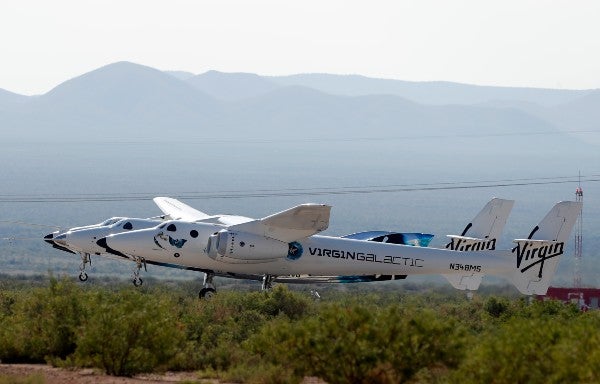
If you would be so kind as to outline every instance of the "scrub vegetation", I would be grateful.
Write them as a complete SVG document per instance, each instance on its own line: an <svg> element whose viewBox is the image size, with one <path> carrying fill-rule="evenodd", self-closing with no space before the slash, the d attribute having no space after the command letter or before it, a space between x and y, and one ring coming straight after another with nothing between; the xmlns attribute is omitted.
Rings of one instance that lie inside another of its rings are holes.
<svg viewBox="0 0 600 384"><path fill-rule="evenodd" d="M68 279L51 278L46 282L34 281L32 285L13 279L0 282L0 360L6 363L47 363L61 367L88 367L100 369L111 375L129 376L145 372L198 371L199 377L211 377L230 382L275 383L300 382L304 376L316 376L330 383L519 383L600 382L600 332L600 311L582 313L572 306L553 301L530 301L520 296L482 291L468 301L461 292L423 287L417 292L392 284L355 286L341 290L328 287L321 300L314 300L307 292L294 291L281 285L269 292L220 291L211 301L200 300L192 295L189 284L156 283L138 290L123 284L77 284Z"/></svg>

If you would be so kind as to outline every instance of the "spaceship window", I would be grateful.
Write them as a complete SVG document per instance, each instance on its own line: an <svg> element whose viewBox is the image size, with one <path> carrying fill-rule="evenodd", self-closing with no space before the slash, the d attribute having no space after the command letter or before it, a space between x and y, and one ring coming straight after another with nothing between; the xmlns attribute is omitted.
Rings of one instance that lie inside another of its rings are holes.
<svg viewBox="0 0 600 384"><path fill-rule="evenodd" d="M123 229L128 230L134 229L133 228L133 226L131 222L127 222L123 225Z"/></svg>
<svg viewBox="0 0 600 384"><path fill-rule="evenodd" d="M173 224L169 224L171 225L168 225L166 229L167 229L167 231L175 232L176 230L176 226Z"/></svg>
<svg viewBox="0 0 600 384"><path fill-rule="evenodd" d="M115 217L108 219L101 223L100 226L108 226L114 224L123 219L122 217Z"/></svg>
<svg viewBox="0 0 600 384"><path fill-rule="evenodd" d="M190 231L190 236L193 238L197 238L198 236L198 231L194 230Z"/></svg>

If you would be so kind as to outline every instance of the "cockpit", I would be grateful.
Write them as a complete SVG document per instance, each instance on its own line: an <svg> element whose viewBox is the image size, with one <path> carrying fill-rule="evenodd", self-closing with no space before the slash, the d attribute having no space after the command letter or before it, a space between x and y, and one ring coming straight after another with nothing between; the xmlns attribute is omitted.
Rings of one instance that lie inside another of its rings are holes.
<svg viewBox="0 0 600 384"><path fill-rule="evenodd" d="M133 229L133 225L131 221L125 219L116 223L115 226L121 228L125 230L131 230Z"/></svg>
<svg viewBox="0 0 600 384"><path fill-rule="evenodd" d="M112 217L102 222L99 226L109 226L114 224L124 219L124 217Z"/></svg>
<svg viewBox="0 0 600 384"><path fill-rule="evenodd" d="M130 219L121 217L117 217L109 219L102 223L102 226L109 226L113 228L121 228L125 230L131 230L133 229L133 225Z"/></svg>

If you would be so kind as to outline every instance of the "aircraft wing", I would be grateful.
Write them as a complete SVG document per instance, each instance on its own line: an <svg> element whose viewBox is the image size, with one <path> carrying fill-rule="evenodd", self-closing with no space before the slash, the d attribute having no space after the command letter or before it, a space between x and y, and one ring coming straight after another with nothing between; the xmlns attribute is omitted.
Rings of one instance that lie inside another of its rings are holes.
<svg viewBox="0 0 600 384"><path fill-rule="evenodd" d="M229 230L246 232L278 240L287 243L308 237L327 229L329 224L330 212L331 206L318 204L303 204L269 216L264 218L228 227Z"/></svg>
<svg viewBox="0 0 600 384"><path fill-rule="evenodd" d="M172 198L166 197L155 197L153 200L164 214L171 216L169 217L174 220L179 220L194 221L204 219L210 217L210 216L187 205L178 200Z"/></svg>

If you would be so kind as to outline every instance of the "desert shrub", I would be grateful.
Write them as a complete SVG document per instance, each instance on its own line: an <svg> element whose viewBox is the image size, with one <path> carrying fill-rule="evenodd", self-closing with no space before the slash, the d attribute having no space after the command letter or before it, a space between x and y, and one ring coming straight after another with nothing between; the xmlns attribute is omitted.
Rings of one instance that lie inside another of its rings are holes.
<svg viewBox="0 0 600 384"><path fill-rule="evenodd" d="M52 278L48 288L37 288L27 292L20 292L11 298L13 302L10 306L10 310L0 320L2 326L0 332L0 340L3 346L0 350L0 359L5 361L24 362L42 362L53 357L63 358L74 352L76 344L76 336L77 328L85 315L80 299L81 291L71 282L65 279L59 280Z"/></svg>
<svg viewBox="0 0 600 384"><path fill-rule="evenodd" d="M531 301L523 298L509 299L503 296L476 297L468 302L463 295L434 290L419 292L370 291L353 288L350 293L332 292L316 302L307 295L279 286L269 292L221 292L210 301L200 300L172 285L158 285L135 290L128 286L77 285L69 280L51 278L45 287L30 287L19 281L16 289L3 282L0 292L0 358L4 362L49 362L65 366L98 367L113 375L124 375L161 370L200 370L221 380L257 383L296 383L306 375L318 376L331 383L454 382L468 383L541 382L599 382L600 351L595 347L600 343L600 316L597 312L582 314L575 306L553 301Z"/></svg>
<svg viewBox="0 0 600 384"><path fill-rule="evenodd" d="M554 368L550 381L557 383L577 382L586 383L595 383L600 382L600 350L597 345L600 345L600 313L597 311L593 311L574 318L569 321L567 326L563 331L565 335L551 352L551 357L554 362Z"/></svg>
<svg viewBox="0 0 600 384"><path fill-rule="evenodd" d="M484 309L486 313L495 318L499 318L507 313L508 309L509 311L510 304L508 300L504 298L500 298L495 296L490 296L486 301L484 305Z"/></svg>
<svg viewBox="0 0 600 384"><path fill-rule="evenodd" d="M266 292L221 292L210 300L185 301L186 308L181 315L181 319L185 327L187 341L184 352L179 354L174 365L179 368L226 371L233 367L244 363L247 359L247 352L240 348L241 343L254 334L265 324L273 319L281 316L286 319L297 319L315 310L312 301L305 295L291 291L286 286L276 286L273 290Z"/></svg>
<svg viewBox="0 0 600 384"><path fill-rule="evenodd" d="M141 372L153 371L165 365L175 356L183 342L184 332L183 327L173 312L172 305L168 299L144 294L134 290L125 290L118 293L98 293L88 302L89 316L79 329L74 359L77 365L99 367L111 375L128 376Z"/></svg>
<svg viewBox="0 0 600 384"><path fill-rule="evenodd" d="M514 302L514 304L519 310L513 312L515 316L531 318L563 319L569 319L577 317L581 314L577 306L571 303L566 304L558 300L546 300L542 301L538 300L534 300L526 303L524 299L520 299Z"/></svg>
<svg viewBox="0 0 600 384"><path fill-rule="evenodd" d="M466 356L460 367L453 376L455 382L468 383L537 383L560 382L574 382L570 379L563 381L552 381L559 366L557 357L562 355L566 345L576 347L568 342L570 330L576 320L545 317L542 311L538 316L527 318L515 316L482 334ZM575 351L571 350L570 355Z"/></svg>
<svg viewBox="0 0 600 384"><path fill-rule="evenodd" d="M441 319L432 311L412 308L402 309L397 306L390 306L382 310L376 307L363 305L345 306L332 305L325 307L316 317L307 317L294 323L282 318L267 324L260 332L245 343L245 347L265 361L291 368L296 376L315 375L331 383L396 382L409 380L422 370L437 367L454 367L461 361L464 331L462 327L450 318Z"/></svg>

